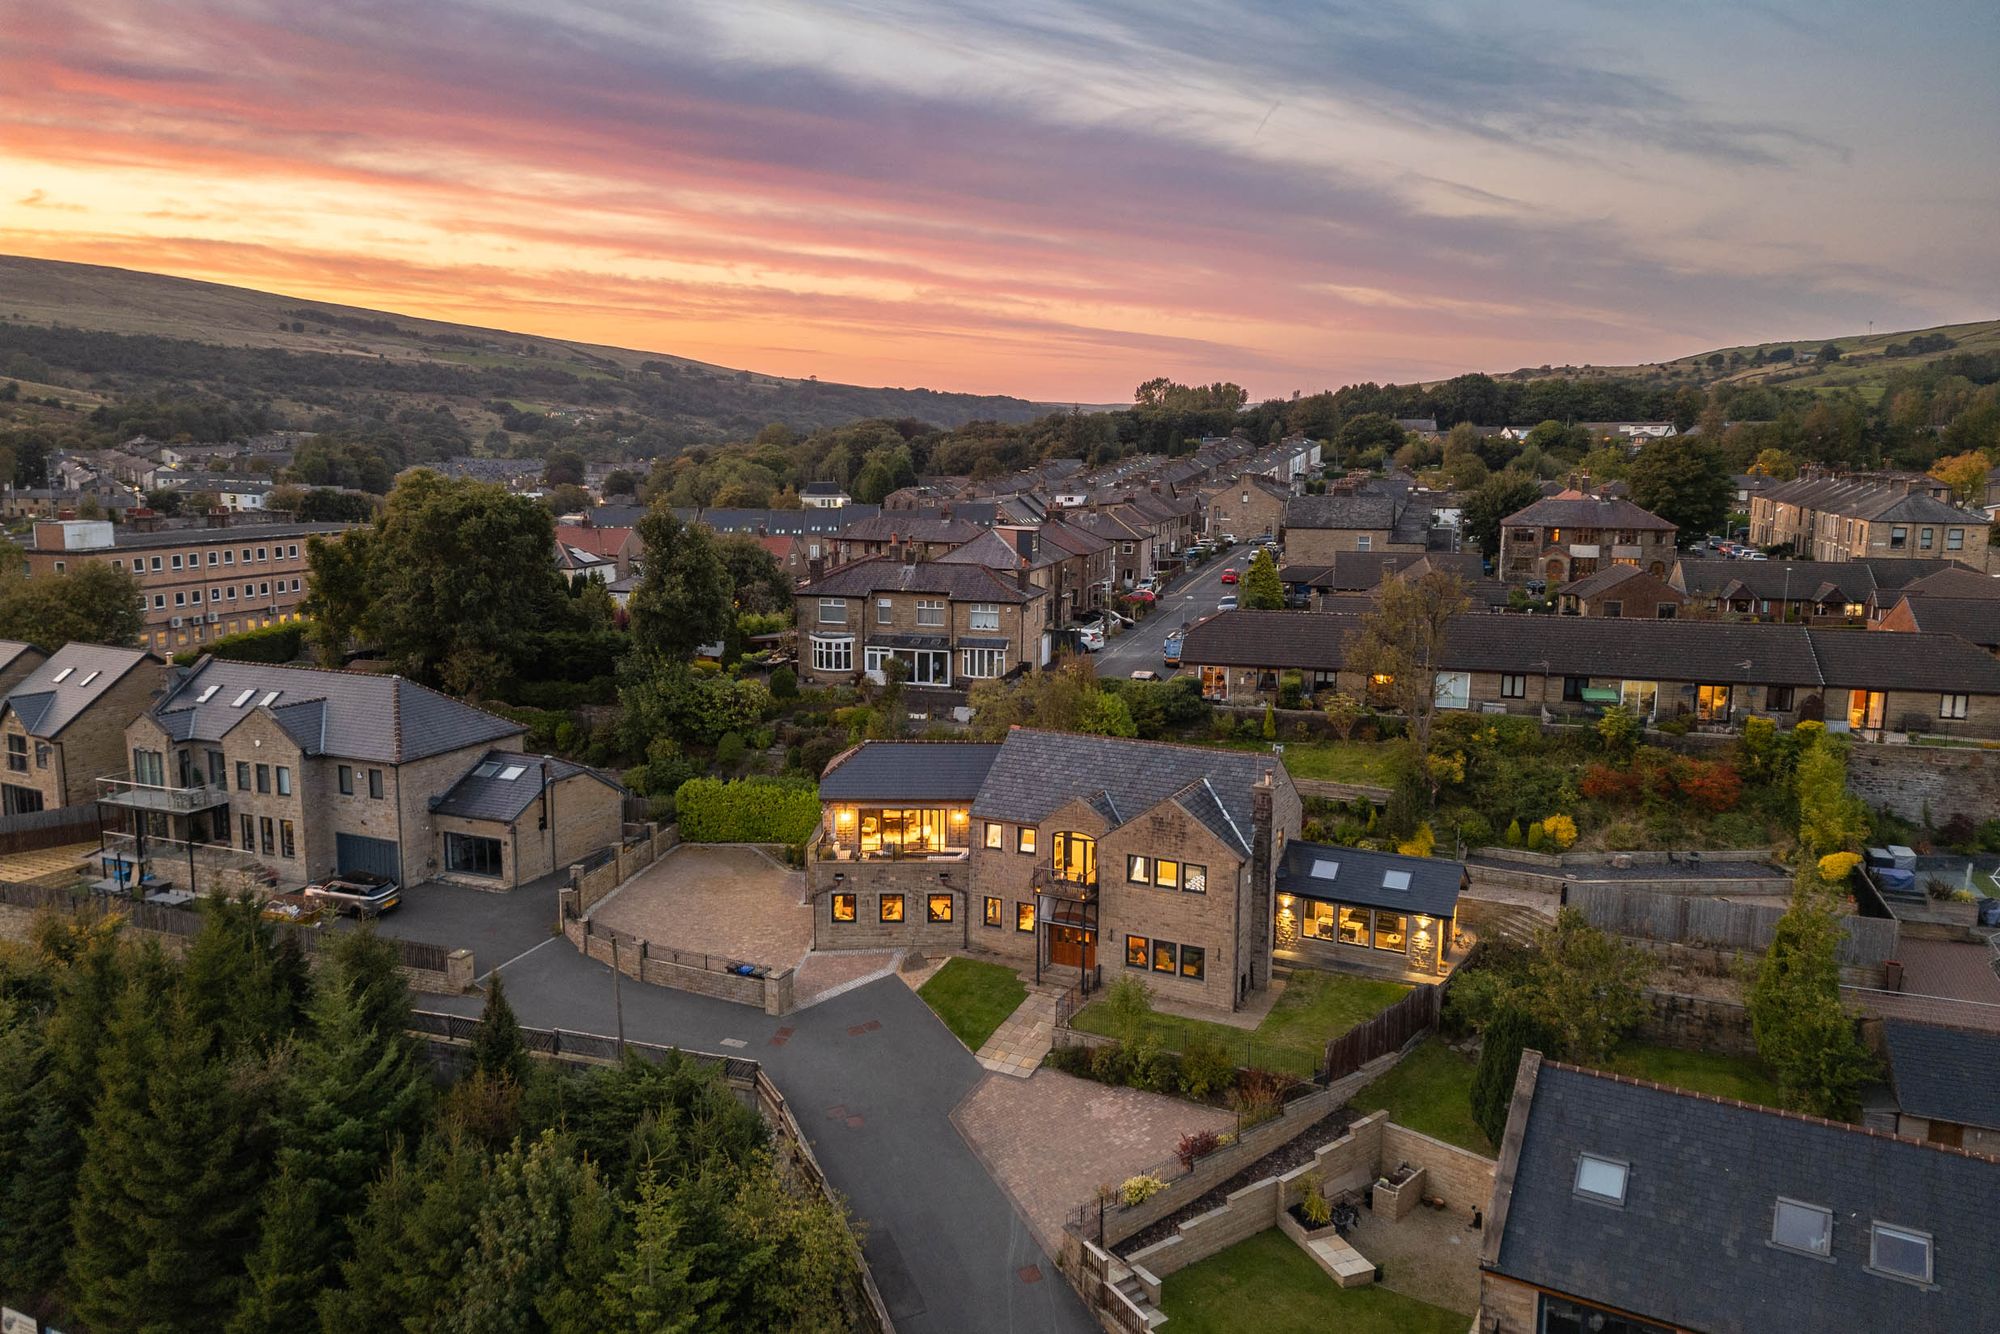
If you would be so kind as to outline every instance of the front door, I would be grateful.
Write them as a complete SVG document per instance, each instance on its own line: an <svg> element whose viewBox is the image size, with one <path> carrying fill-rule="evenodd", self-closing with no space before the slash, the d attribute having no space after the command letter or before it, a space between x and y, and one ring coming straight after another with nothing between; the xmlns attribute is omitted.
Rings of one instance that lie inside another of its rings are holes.
<svg viewBox="0 0 2000 1334"><path fill-rule="evenodd" d="M1884 692L1856 689L1850 691L1848 721L1850 729L1881 729L1884 723L1885 697Z"/></svg>
<svg viewBox="0 0 2000 1334"><path fill-rule="evenodd" d="M1094 930L1050 925L1049 959L1052 965L1075 967L1088 971L1095 967L1095 953Z"/></svg>

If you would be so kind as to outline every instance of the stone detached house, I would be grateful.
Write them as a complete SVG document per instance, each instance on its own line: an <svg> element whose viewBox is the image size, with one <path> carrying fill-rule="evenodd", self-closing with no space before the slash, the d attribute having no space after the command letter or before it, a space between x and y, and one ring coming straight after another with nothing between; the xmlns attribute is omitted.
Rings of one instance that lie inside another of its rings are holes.
<svg viewBox="0 0 2000 1334"><path fill-rule="evenodd" d="M1677 526L1625 499L1568 491L1534 502L1502 520L1497 571L1511 584L1539 578L1553 585L1583 578L1611 564L1635 565L1657 578L1665 578L1674 563Z"/></svg>
<svg viewBox="0 0 2000 1334"><path fill-rule="evenodd" d="M106 815L107 849L141 861L156 861L168 877L194 852L234 849L233 855L194 859L217 865L262 866L281 884L294 885L344 871L392 876L406 884L444 875L501 888L563 865L620 837L623 793L613 782L560 762L520 753L523 726L396 676L230 661L208 656L188 672L173 672L163 694L124 730L130 772L100 779L98 800Z"/></svg>
<svg viewBox="0 0 2000 1334"><path fill-rule="evenodd" d="M1008 676L1046 663L1053 652L1047 592L1031 582L1026 571L1004 573L981 565L877 556L841 566L801 585L794 600L801 643L800 674L817 683L854 683L893 659L905 664L908 684L921 687L949 687Z"/></svg>
<svg viewBox="0 0 2000 1334"><path fill-rule="evenodd" d="M97 794L97 778L122 767L127 724L145 710L162 684L163 661L146 650L72 643L59 650L16 684L0 704L0 746L4 746L6 769L0 773L0 813L11 815L92 802Z"/></svg>
<svg viewBox="0 0 2000 1334"><path fill-rule="evenodd" d="M837 565L884 554L901 558L913 551L917 560L932 560L982 535L987 529L983 525L954 518L928 518L906 514L875 514L857 518L834 534L829 564Z"/></svg>
<svg viewBox="0 0 2000 1334"><path fill-rule="evenodd" d="M1569 1066L1529 1051L1521 1060L1484 1233L1477 1329L1488 1334L1679 1334L1761 1334L1772 1330L1948 1332L1990 1328L2000 1300L2000 1273L1985 1242L1994 1199L2000 1199L2000 1158Z"/></svg>
<svg viewBox="0 0 2000 1334"><path fill-rule="evenodd" d="M1016 728L1001 743L868 741L834 758L821 778L823 823L807 851L816 949L908 947L931 953L970 949L996 954L1060 977L1140 975L1164 998L1232 1011L1270 983L1277 860L1301 827L1300 797L1275 757L1168 744Z"/></svg>

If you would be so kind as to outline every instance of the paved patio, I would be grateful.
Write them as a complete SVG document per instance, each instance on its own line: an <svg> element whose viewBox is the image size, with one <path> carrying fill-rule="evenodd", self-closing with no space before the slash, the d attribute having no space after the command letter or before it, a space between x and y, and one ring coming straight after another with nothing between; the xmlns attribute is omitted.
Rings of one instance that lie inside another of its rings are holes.
<svg viewBox="0 0 2000 1334"><path fill-rule="evenodd" d="M1347 1233L1347 1240L1367 1259L1378 1266L1381 1285L1407 1296L1470 1315L1479 1306L1479 1254L1486 1233L1470 1229L1467 1215L1454 1209L1439 1211L1419 1206L1399 1221L1390 1221L1385 1215L1362 1209L1358 1224Z"/></svg>
<svg viewBox="0 0 2000 1334"><path fill-rule="evenodd" d="M951 1121L1026 1218L1041 1245L1054 1254L1069 1212L1094 1197L1099 1184L1115 1186L1134 1175L1170 1162L1180 1136L1197 1130L1235 1131L1235 1114L1129 1088L1109 1086L1042 1068L1026 1080L986 1076L953 1112Z"/></svg>
<svg viewBox="0 0 2000 1334"><path fill-rule="evenodd" d="M1028 983L1029 993L1009 1018L1002 1022L976 1054L981 1065L989 1071L1019 1079L1032 1077L1052 1047L1056 1000L1065 988L1049 983Z"/></svg>
<svg viewBox="0 0 2000 1334"><path fill-rule="evenodd" d="M804 873L789 870L753 847L682 844L642 871L594 908L589 915L596 923L643 938L654 945L781 968L797 965L811 948L811 909L804 901Z"/></svg>

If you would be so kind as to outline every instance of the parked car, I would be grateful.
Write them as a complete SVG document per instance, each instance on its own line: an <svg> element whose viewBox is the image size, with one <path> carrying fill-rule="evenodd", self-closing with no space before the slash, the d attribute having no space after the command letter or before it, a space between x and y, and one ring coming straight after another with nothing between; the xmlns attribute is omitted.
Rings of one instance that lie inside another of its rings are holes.
<svg viewBox="0 0 2000 1334"><path fill-rule="evenodd" d="M1755 550L1745 550L1740 555L1741 559L1752 561L1767 561L1771 558L1766 552Z"/></svg>
<svg viewBox="0 0 2000 1334"><path fill-rule="evenodd" d="M1240 581L1238 572L1234 567L1227 568L1221 573L1220 580L1221 584L1236 584Z"/></svg>
<svg viewBox="0 0 2000 1334"><path fill-rule="evenodd" d="M392 878L365 872L345 872L305 888L303 894L306 899L323 904L338 912L351 913L359 917L372 918L400 906L400 884Z"/></svg>
<svg viewBox="0 0 2000 1334"><path fill-rule="evenodd" d="M1233 594L1226 594L1218 600L1218 611L1230 611L1238 608L1238 597Z"/></svg>
<svg viewBox="0 0 2000 1334"><path fill-rule="evenodd" d="M1105 629L1101 622L1084 622L1071 627L1076 631L1080 647L1087 652L1099 652L1105 647L1106 638Z"/></svg>
<svg viewBox="0 0 2000 1334"><path fill-rule="evenodd" d="M1157 599L1157 594L1153 588L1142 586L1124 594L1125 600L1147 603L1154 603Z"/></svg>

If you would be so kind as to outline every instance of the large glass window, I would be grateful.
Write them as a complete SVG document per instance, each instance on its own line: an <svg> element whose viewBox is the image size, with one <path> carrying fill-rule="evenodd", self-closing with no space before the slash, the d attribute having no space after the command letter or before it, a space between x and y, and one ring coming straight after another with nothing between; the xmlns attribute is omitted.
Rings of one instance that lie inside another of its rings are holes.
<svg viewBox="0 0 2000 1334"><path fill-rule="evenodd" d="M1731 687L1727 685L1698 685L1696 718L1701 721L1727 721L1731 711Z"/></svg>
<svg viewBox="0 0 2000 1334"><path fill-rule="evenodd" d="M1365 946L1370 943L1370 910L1363 908L1341 907L1338 916L1340 943Z"/></svg>
<svg viewBox="0 0 2000 1334"><path fill-rule="evenodd" d="M872 809L864 808L859 813L859 843L863 856L919 854L942 851L947 845L947 812L941 808L914 808Z"/></svg>
<svg viewBox="0 0 2000 1334"><path fill-rule="evenodd" d="M853 639L849 637L836 637L830 638L814 636L811 640L814 670L826 672L847 672L853 670Z"/></svg>
<svg viewBox="0 0 2000 1334"><path fill-rule="evenodd" d="M1399 952L1405 951L1407 919L1404 915L1378 909L1374 914L1374 949Z"/></svg>
<svg viewBox="0 0 2000 1334"><path fill-rule="evenodd" d="M1605 1310L1551 1295L1543 1295L1540 1299L1540 1334L1673 1334L1669 1327L1621 1315Z"/></svg>
<svg viewBox="0 0 2000 1334"><path fill-rule="evenodd" d="M502 875L502 845L499 839L456 833L446 833L445 838L446 866L449 871L466 874L496 877Z"/></svg>
<svg viewBox="0 0 2000 1334"><path fill-rule="evenodd" d="M1087 885L1096 885L1096 840L1088 835L1072 832L1059 832L1054 837L1052 847L1052 869L1057 876L1067 881Z"/></svg>
<svg viewBox="0 0 2000 1334"><path fill-rule="evenodd" d="M1004 666L1004 650L989 648L966 648L961 650L961 676L974 679L993 679L1001 676Z"/></svg>
<svg viewBox="0 0 2000 1334"><path fill-rule="evenodd" d="M1628 681L1621 682L1620 701L1625 710L1641 720L1651 719L1655 711L1657 696L1657 681Z"/></svg>
<svg viewBox="0 0 2000 1334"><path fill-rule="evenodd" d="M1300 902L1299 914L1301 934L1306 938L1330 941L1335 940L1335 912L1334 905L1325 901L1308 899Z"/></svg>

